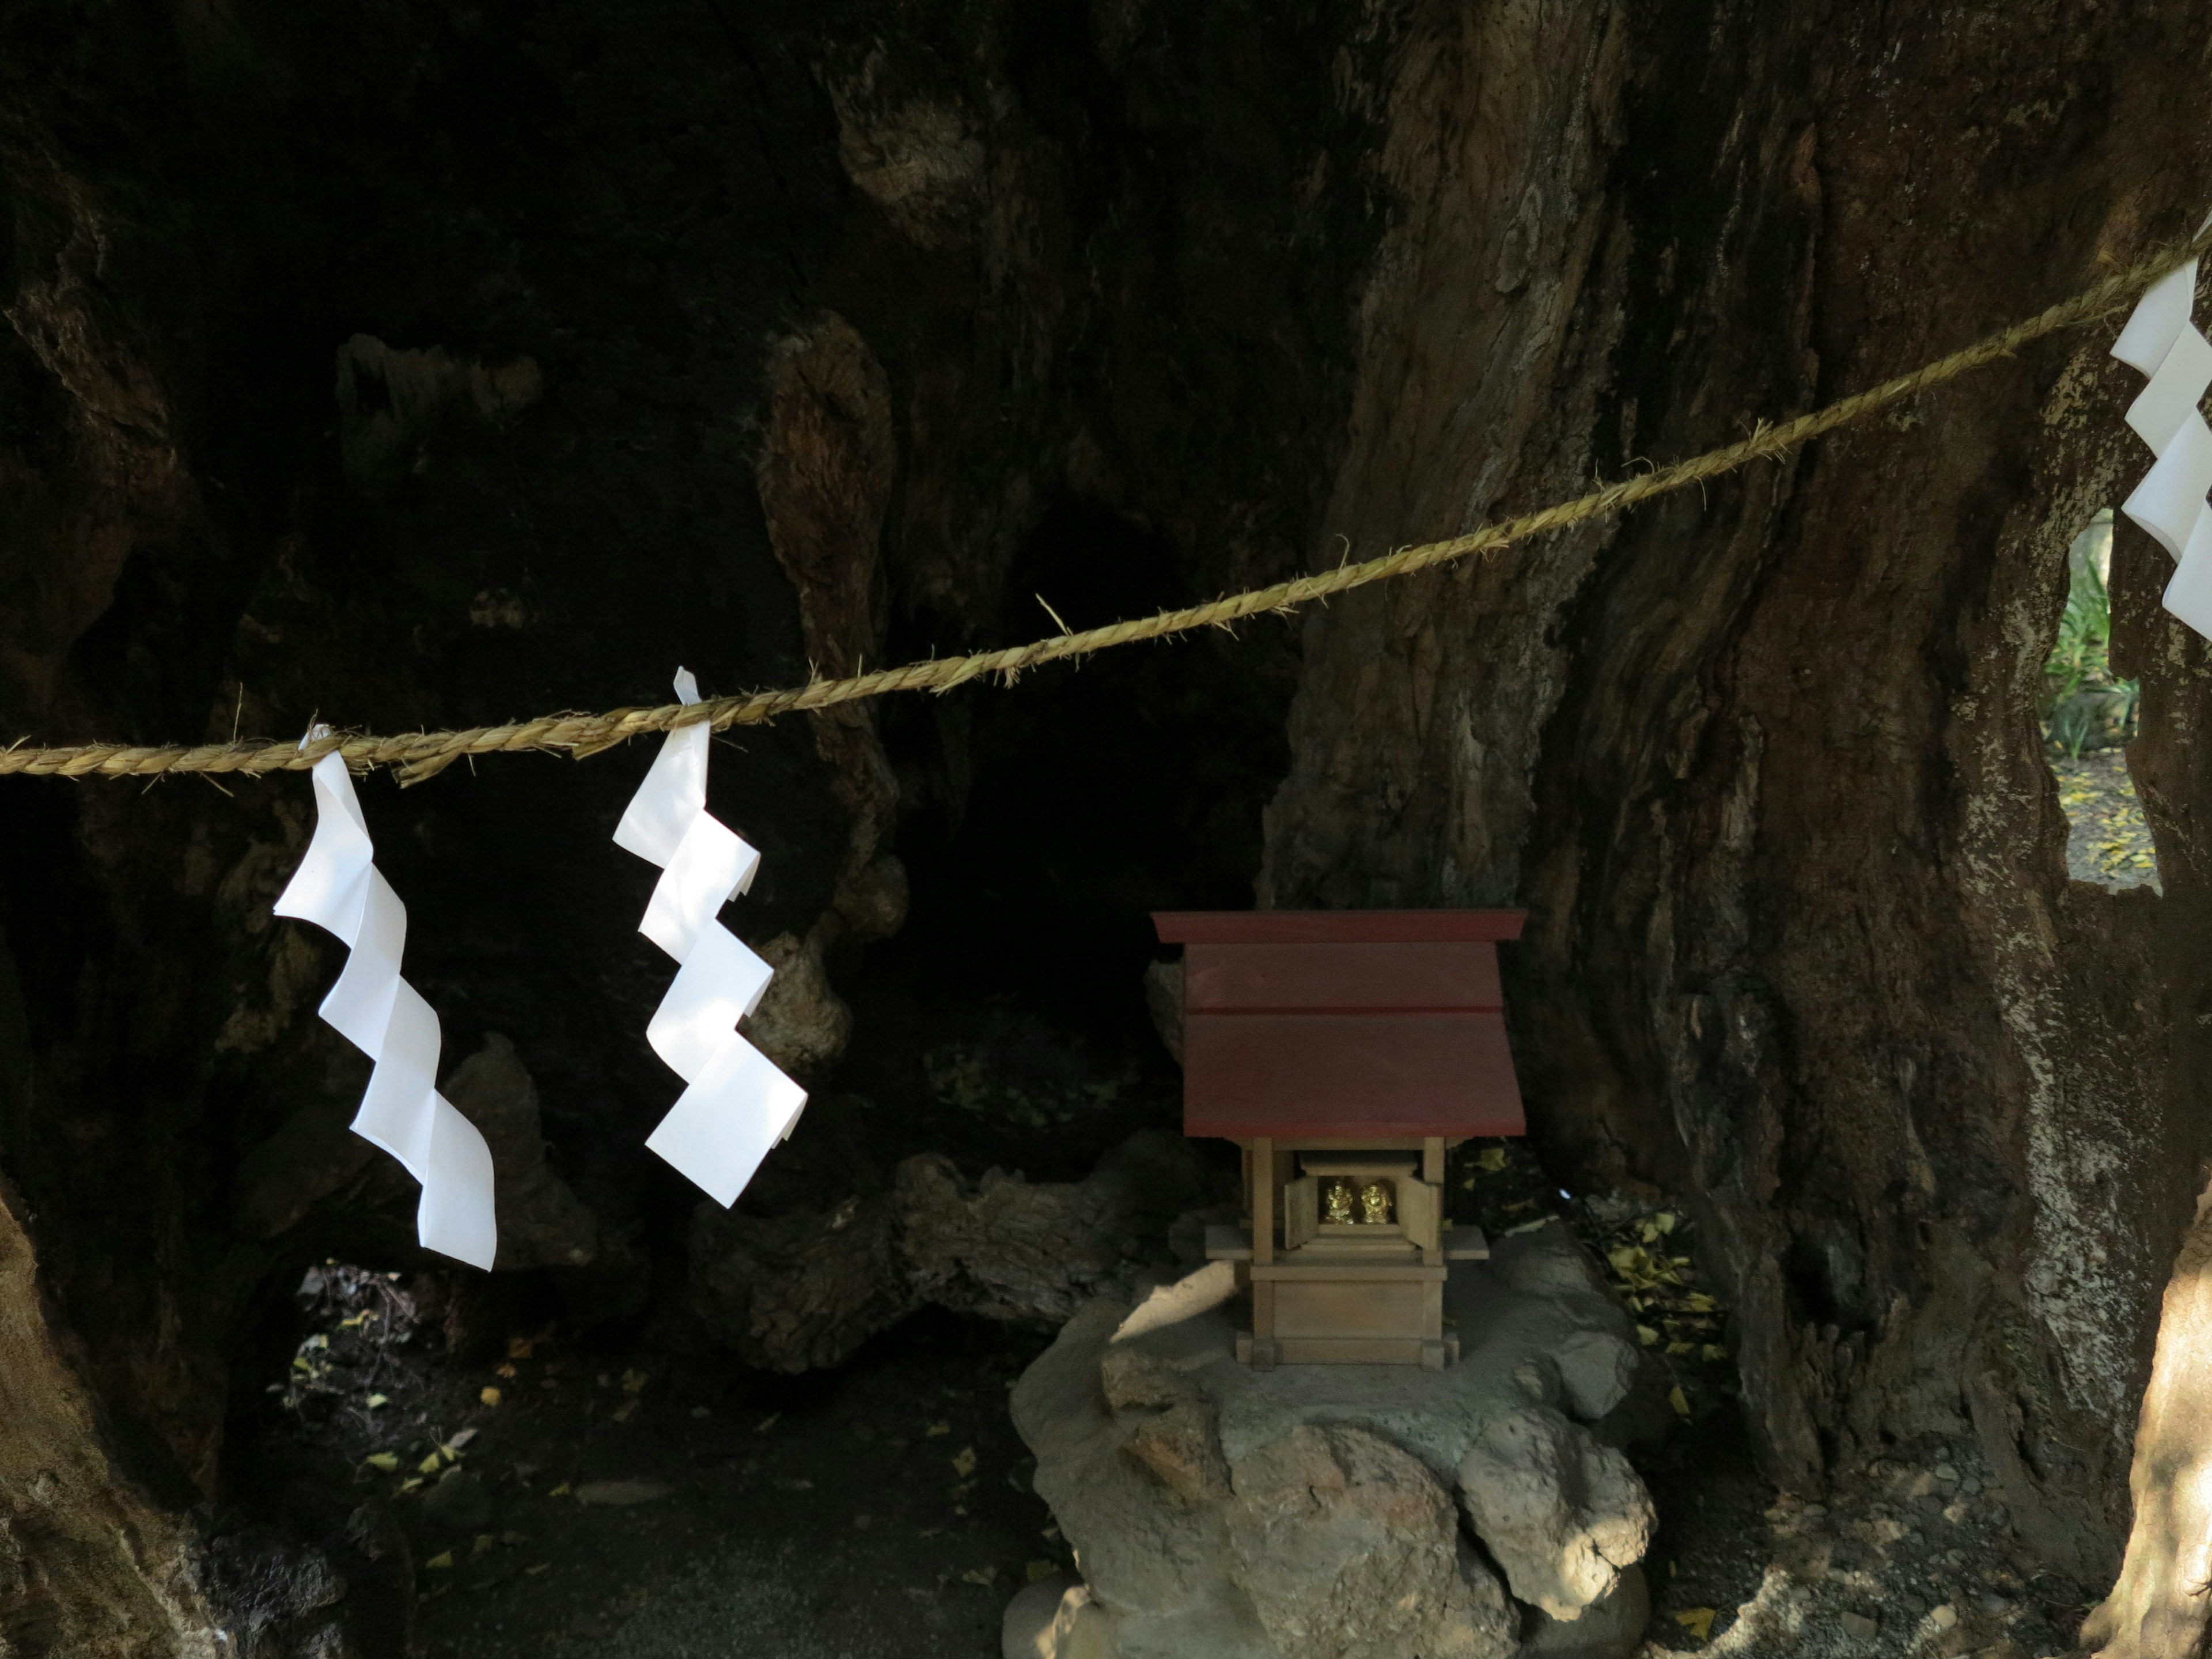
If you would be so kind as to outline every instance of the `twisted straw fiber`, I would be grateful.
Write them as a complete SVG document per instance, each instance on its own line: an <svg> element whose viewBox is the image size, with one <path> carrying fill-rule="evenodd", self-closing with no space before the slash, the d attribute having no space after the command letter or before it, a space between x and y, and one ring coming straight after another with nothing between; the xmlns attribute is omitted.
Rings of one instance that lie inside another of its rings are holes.
<svg viewBox="0 0 2212 1659"><path fill-rule="evenodd" d="M2212 249L2212 220L2188 243L2156 252L2032 319L1891 381L1777 426L1761 425L1743 441L1467 534L1182 609L994 651L922 662L799 687L679 705L545 716L515 724L390 737L339 733L301 744L286 739L159 748L106 744L0 750L0 773L71 777L157 775L173 772L246 773L306 769L327 753L341 752L353 768L397 767L403 782L420 781L459 757L527 750L562 750L580 758L627 739L705 720L718 730L896 692L944 691L988 674L1007 678L1039 665L1269 613L1281 613L1356 587L1419 572L1624 510L1638 502L1716 477L1759 459L1771 457L1986 365L2045 335L2108 315L2190 258Z"/></svg>

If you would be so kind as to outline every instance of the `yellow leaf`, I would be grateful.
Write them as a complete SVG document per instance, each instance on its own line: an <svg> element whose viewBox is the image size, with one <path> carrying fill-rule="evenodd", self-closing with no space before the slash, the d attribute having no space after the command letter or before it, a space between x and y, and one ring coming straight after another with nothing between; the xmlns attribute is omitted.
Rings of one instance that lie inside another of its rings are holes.
<svg viewBox="0 0 2212 1659"><path fill-rule="evenodd" d="M639 1401L635 1398L627 1400L611 1414L614 1422L625 1422L634 1416L638 1408Z"/></svg>
<svg viewBox="0 0 2212 1659"><path fill-rule="evenodd" d="M442 1455L441 1450L434 1450L420 1461L417 1466L419 1473L426 1474L436 1473L441 1466Z"/></svg>
<svg viewBox="0 0 2212 1659"><path fill-rule="evenodd" d="M1686 1419L1690 1414L1690 1406L1683 1389L1678 1385L1670 1389L1668 1397L1670 1404L1678 1415Z"/></svg>
<svg viewBox="0 0 2212 1659"><path fill-rule="evenodd" d="M551 1564L548 1562L537 1564L527 1566L524 1570L526 1576L538 1576L548 1571Z"/></svg>
<svg viewBox="0 0 2212 1659"><path fill-rule="evenodd" d="M372 1410L380 1408L389 1404L389 1397L380 1393L371 1393L365 1400L366 1406Z"/></svg>
<svg viewBox="0 0 2212 1659"><path fill-rule="evenodd" d="M621 1386L624 1393L634 1395L641 1394L647 1386L649 1380L648 1374L639 1370L625 1370L621 1379Z"/></svg>
<svg viewBox="0 0 2212 1659"><path fill-rule="evenodd" d="M1662 1212L1656 1213L1652 1218L1654 1224L1662 1235L1672 1233L1677 1223L1677 1217L1672 1212Z"/></svg>
<svg viewBox="0 0 2212 1659"><path fill-rule="evenodd" d="M780 1419L781 1412L771 1413L757 1425L755 1432L763 1434L769 1432Z"/></svg>
<svg viewBox="0 0 2212 1659"><path fill-rule="evenodd" d="M495 1546L496 1540L494 1534L487 1533L475 1535L471 1549L471 1559L482 1557Z"/></svg>
<svg viewBox="0 0 2212 1659"><path fill-rule="evenodd" d="M964 1479L974 1473L977 1462L975 1451L971 1445L962 1449L951 1461L952 1467L957 1474Z"/></svg>
<svg viewBox="0 0 2212 1659"><path fill-rule="evenodd" d="M935 1437L951 1435L950 1421L938 1421L927 1425L925 1431L925 1437Z"/></svg>
<svg viewBox="0 0 2212 1659"><path fill-rule="evenodd" d="M507 1354L509 1360L521 1360L533 1358L534 1345L532 1340L526 1337L516 1336L509 1339L507 1345Z"/></svg>
<svg viewBox="0 0 2212 1659"><path fill-rule="evenodd" d="M567 1495L572 1491L570 1482L564 1481L550 1490L547 1496L556 1498Z"/></svg>
<svg viewBox="0 0 2212 1659"><path fill-rule="evenodd" d="M430 1558L422 1564L427 1571L445 1571L453 1569L454 1560L452 1553L449 1549Z"/></svg>
<svg viewBox="0 0 2212 1659"><path fill-rule="evenodd" d="M364 1461L367 1465L386 1473L395 1472L398 1466L398 1458L395 1454L389 1452L380 1452L368 1455Z"/></svg>
<svg viewBox="0 0 2212 1659"><path fill-rule="evenodd" d="M1058 1565L1051 1560L1030 1560L1025 1565L1026 1581L1031 1584L1053 1577L1059 1571Z"/></svg>
<svg viewBox="0 0 2212 1659"><path fill-rule="evenodd" d="M1687 1341L1670 1341L1666 1346L1664 1352L1670 1357L1678 1356L1690 1352L1694 1346Z"/></svg>
<svg viewBox="0 0 2212 1659"><path fill-rule="evenodd" d="M495 1375L506 1379L516 1379L520 1375L518 1368L513 1363L502 1363L495 1368Z"/></svg>
<svg viewBox="0 0 2212 1659"><path fill-rule="evenodd" d="M1648 1326L1638 1324L1636 1328L1639 1345L1647 1346L1655 1345L1659 1340L1658 1331Z"/></svg>
<svg viewBox="0 0 2212 1659"><path fill-rule="evenodd" d="M1707 1343L1702 1348L1701 1358L1710 1363L1717 1363L1724 1361L1728 1358L1724 1346Z"/></svg>
<svg viewBox="0 0 2212 1659"><path fill-rule="evenodd" d="M1698 1642L1709 1641L1717 1610L1710 1607L1698 1607L1676 1612L1673 1615L1674 1620Z"/></svg>
<svg viewBox="0 0 2212 1659"><path fill-rule="evenodd" d="M424 1483L422 1478L418 1476L410 1478L402 1482L397 1489L397 1495L405 1495L420 1489Z"/></svg>
<svg viewBox="0 0 2212 1659"><path fill-rule="evenodd" d="M961 1575L962 1581L981 1587L988 1588L994 1583L997 1577L997 1568L994 1565L988 1565L980 1568L969 1570Z"/></svg>
<svg viewBox="0 0 2212 1659"><path fill-rule="evenodd" d="M1475 1160L1477 1167L1486 1171L1495 1172L1502 1171L1506 1167L1506 1152L1501 1146L1485 1149Z"/></svg>
<svg viewBox="0 0 2212 1659"><path fill-rule="evenodd" d="M481 1403L489 1407L496 1407L501 1403L502 1396L501 1390L496 1387L486 1386L480 1390L479 1397Z"/></svg>

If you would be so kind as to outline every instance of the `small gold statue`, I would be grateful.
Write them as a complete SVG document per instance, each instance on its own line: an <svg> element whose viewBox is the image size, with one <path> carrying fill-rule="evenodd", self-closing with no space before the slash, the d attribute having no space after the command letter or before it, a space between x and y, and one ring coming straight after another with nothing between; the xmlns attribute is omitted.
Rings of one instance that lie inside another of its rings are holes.
<svg viewBox="0 0 2212 1659"><path fill-rule="evenodd" d="M1354 1212L1354 1188L1349 1181L1340 1178L1328 1182L1323 1189L1325 1211L1324 1220L1330 1224L1352 1224L1357 1219Z"/></svg>
<svg viewBox="0 0 2212 1659"><path fill-rule="evenodd" d="M1360 1190L1361 1219L1365 1224L1389 1224L1393 1220L1393 1191L1389 1183L1379 1181L1367 1184Z"/></svg>

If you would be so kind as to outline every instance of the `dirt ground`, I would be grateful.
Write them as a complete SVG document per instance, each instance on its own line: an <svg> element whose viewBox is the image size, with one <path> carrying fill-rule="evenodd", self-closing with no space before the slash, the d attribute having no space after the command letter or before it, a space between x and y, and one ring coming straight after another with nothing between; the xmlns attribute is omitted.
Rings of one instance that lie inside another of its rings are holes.
<svg viewBox="0 0 2212 1659"><path fill-rule="evenodd" d="M2113 748L2091 751L2075 759L2054 748L2047 751L2070 825L2067 854L2069 876L2118 890L2143 884L2160 891L2152 839L2126 765L2124 749Z"/></svg>
<svg viewBox="0 0 2212 1659"><path fill-rule="evenodd" d="M307 1334L246 1431L265 1492L307 1492L390 1541L392 1577L415 1584L410 1646L422 1659L996 1659L1003 1605L1024 1582L1073 1569L1048 1509L1028 1490L1030 1462L1008 1418L1006 1389L1048 1339L940 1314L912 1318L836 1372L771 1376L650 1327L634 1346L574 1346L556 1320L535 1324L470 1297L465 1279L403 1279L332 1263L310 1274L297 1299ZM1629 1447L1655 1496L1662 1523L1645 1565L1654 1601L1646 1659L1667 1653L2026 1659L2064 1650L2087 1606L2086 1589L2039 1572L2012 1538L2002 1496L1967 1443L1896 1448L1814 1504L1780 1496L1759 1472L1742 1426L1726 1350L1726 1310L1701 1284L1690 1224L1658 1200L1561 1194L1520 1144L1484 1142L1455 1157L1458 1212L1502 1230L1550 1212L1565 1216L1644 1330L1651 1389L1671 1402Z"/></svg>
<svg viewBox="0 0 2212 1659"><path fill-rule="evenodd" d="M557 1330L514 1334L482 1363L462 1363L410 1285L333 1267L310 1335L283 1394L270 1395L266 1477L332 1486L389 1511L404 1534L419 1594L412 1638L422 1659L502 1659L524 1654L690 1659L770 1654L797 1659L969 1659L996 1654L1002 1604L1030 1577L1068 1571L1067 1552L1024 1479L1028 1464L1005 1405L1007 1386L1043 1340L948 1316L917 1316L835 1374L770 1377L721 1358L678 1361L568 1347Z"/></svg>

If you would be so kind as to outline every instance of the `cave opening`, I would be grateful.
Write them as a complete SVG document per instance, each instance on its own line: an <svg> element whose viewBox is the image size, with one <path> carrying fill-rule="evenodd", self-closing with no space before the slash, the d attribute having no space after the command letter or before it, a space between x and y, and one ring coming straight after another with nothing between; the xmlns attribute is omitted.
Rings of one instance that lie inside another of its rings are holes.
<svg viewBox="0 0 2212 1659"><path fill-rule="evenodd" d="M908 875L909 913L896 935L860 951L848 982L857 1019L850 1055L837 1081L908 1125L915 1144L951 1146L982 1161L1013 1161L1040 1179L1079 1177L1110 1145L1139 1127L1173 1127L1179 1120L1179 1077L1147 1006L1145 970L1163 954L1149 918L1155 909L1249 908L1261 858L1262 809L1289 764L1284 731L1291 680L1286 629L1264 619L1235 638L1202 635L1031 672L1012 696L984 687L895 704L883 712L886 747L902 784L898 851ZM1088 628L1198 601L1188 563L1158 532L1071 494L1056 501L1024 539L1004 580L998 638Z"/></svg>

